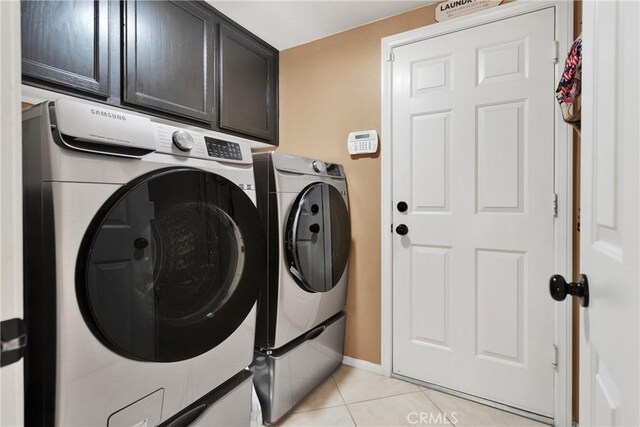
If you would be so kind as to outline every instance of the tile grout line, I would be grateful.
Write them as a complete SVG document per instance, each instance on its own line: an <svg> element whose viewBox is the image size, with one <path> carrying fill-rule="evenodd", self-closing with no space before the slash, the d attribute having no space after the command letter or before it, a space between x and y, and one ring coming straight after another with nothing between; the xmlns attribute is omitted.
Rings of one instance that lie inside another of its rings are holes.
<svg viewBox="0 0 640 427"><path fill-rule="evenodd" d="M346 406L347 405L360 403L382 399L390 397L399 396L413 393L421 391L421 387L415 384L400 379L387 377L381 374L376 373L359 368L347 365L343 365L353 369L366 372L372 374L376 376L381 376L385 378L400 382L416 387L417 390L405 392L401 392L392 394L385 396L367 399L350 402L346 402L346 399L341 395ZM336 385L337 387L337 381L335 381ZM332 376L333 379L333 373Z"/></svg>
<svg viewBox="0 0 640 427"><path fill-rule="evenodd" d="M447 415L445 411L444 412L437 403L427 394L426 389L425 387L421 387L419 386L421 392L426 396L428 400L432 402L435 407L442 413L444 414L447 420L452 426L457 427L453 422Z"/></svg>
<svg viewBox="0 0 640 427"><path fill-rule="evenodd" d="M342 403L334 405L317 408L315 408L299 411L293 411L289 414L303 413L323 409L327 409L334 408L342 406L347 406L337 386L337 384L333 378L333 374L332 374L324 380L320 385L323 385L329 381L333 382L333 383L341 397ZM297 403L294 409L304 402L308 397L314 394L317 390L317 387L307 394L301 401Z"/></svg>
<svg viewBox="0 0 640 427"><path fill-rule="evenodd" d="M342 406L346 406L346 404L342 403L343 404L339 404L328 406L303 410L301 410L293 412L293 411L288 414L290 415L297 414L326 409L330 409L335 408Z"/></svg>
<svg viewBox="0 0 640 427"><path fill-rule="evenodd" d="M332 378L336 384L337 389L341 396L354 423L354 425L358 426L350 410L350 405L352 405L386 399L394 397L403 396L410 394L414 394L419 393L426 397L445 417L447 421L451 426L456 427L456 426L450 419L442 409L429 397L423 388L414 384L406 382L408 384L416 385L417 391L407 392L398 394L394 394L377 398L369 399L364 400L350 403L346 403L346 401L342 395L340 391L339 387L332 374Z"/></svg>
<svg viewBox="0 0 640 427"><path fill-rule="evenodd" d="M345 406L350 417L355 427L357 427L357 424L351 412L350 411L349 407L341 392L337 382L334 377L333 372L331 375L331 380L334 384L343 402L344 406Z"/></svg>
<svg viewBox="0 0 640 427"><path fill-rule="evenodd" d="M363 403L376 401L390 398L408 395L409 394L414 394L422 392L419 389L418 391L414 391L397 394L394 394L386 396L359 401L357 401L350 403L346 404L347 406L352 405Z"/></svg>
<svg viewBox="0 0 640 427"><path fill-rule="evenodd" d="M444 393L437 390L426 387L421 386L420 389L427 397L440 411L444 413L450 423L454 426L457 426L453 422L433 399L428 395L427 390L433 391L437 393L444 394L452 399L457 401L461 401L477 405L486 410L494 411L501 417L508 416L512 416L528 422L534 421L532 422L539 423L539 422L533 419L521 416L521 415L490 406L485 404L460 397ZM517 427L520 425L517 424L510 427ZM540 423L543 427L548 425Z"/></svg>
<svg viewBox="0 0 640 427"><path fill-rule="evenodd" d="M288 413L283 419L283 420L292 416L299 414L306 414L310 412L323 411L323 410L339 408L341 406L347 406L345 405L337 405L339 406L327 407L319 408L307 410L308 411L292 412Z"/></svg>
<svg viewBox="0 0 640 427"><path fill-rule="evenodd" d="M439 411L444 415L449 426L456 427L457 426L440 406L430 396L428 392L431 391L437 392L439 391L426 387L420 386L404 380L396 379L398 381L415 386L417 390L398 393L385 396L351 402L347 403L334 375L337 370L330 375L326 381L331 381L335 387L342 402L342 403L334 406L330 406L306 410L306 411L293 412L287 416L337 408L345 406L354 426L359 427L350 409L350 405L355 405L367 402L373 402L379 400L387 399L395 397L404 396L411 394L420 393L427 398L428 401ZM513 414L496 408L492 408L500 412L517 416L517 414ZM467 400L467 399L451 396L452 397L457 400ZM361 370L360 368L350 367L351 368ZM487 405L478 404L482 407Z"/></svg>
<svg viewBox="0 0 640 427"><path fill-rule="evenodd" d="M355 402L347 403L342 394L339 387L337 382L334 377L333 372L331 377L334 382L347 409L355 425L357 426L354 419L352 414L351 414L349 406L353 404L357 404L379 400L416 393L416 391L389 395L387 396L359 401ZM453 427L457 427L455 423L447 416L446 412L441 409L434 400L430 398L426 391L427 388L409 382L404 380L396 379L398 381L415 386L417 388L417 392L422 393L445 417L448 423ZM350 367L354 369L360 369L355 367Z"/></svg>

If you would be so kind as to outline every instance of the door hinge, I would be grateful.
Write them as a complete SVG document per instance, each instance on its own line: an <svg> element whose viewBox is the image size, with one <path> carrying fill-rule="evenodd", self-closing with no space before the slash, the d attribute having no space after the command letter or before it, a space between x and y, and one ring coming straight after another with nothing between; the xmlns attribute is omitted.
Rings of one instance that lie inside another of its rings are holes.
<svg viewBox="0 0 640 427"><path fill-rule="evenodd" d="M554 41L553 49L553 53L552 60L554 64L557 64L559 61L559 41L555 40L557 41Z"/></svg>
<svg viewBox="0 0 640 427"><path fill-rule="evenodd" d="M552 347L552 366L555 368L559 367L558 366L558 351L559 353L558 347L554 344Z"/></svg>
<svg viewBox="0 0 640 427"><path fill-rule="evenodd" d="M388 60L388 62L394 62L395 60L395 54L392 52L390 52Z"/></svg>
<svg viewBox="0 0 640 427"><path fill-rule="evenodd" d="M393 222L390 226L390 231L393 235Z"/></svg>
<svg viewBox="0 0 640 427"><path fill-rule="evenodd" d="M557 193L554 193L553 196L552 207L553 211L553 215L554 217L558 217L558 197Z"/></svg>
<svg viewBox="0 0 640 427"><path fill-rule="evenodd" d="M18 318L6 320L1 322L0 327L0 349L1 359L0 366L3 367L18 361L23 357L27 344L26 328L23 320Z"/></svg>

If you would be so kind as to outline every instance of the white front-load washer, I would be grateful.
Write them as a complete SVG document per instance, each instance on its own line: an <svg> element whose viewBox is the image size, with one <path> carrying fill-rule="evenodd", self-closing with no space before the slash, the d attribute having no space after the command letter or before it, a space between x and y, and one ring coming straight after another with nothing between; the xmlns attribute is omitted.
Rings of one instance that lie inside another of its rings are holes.
<svg viewBox="0 0 640 427"><path fill-rule="evenodd" d="M93 426L150 426L163 424L182 425L208 419L207 425L215 425L214 417L227 425L249 425L251 398L251 372L246 369L252 361L255 327L256 299L266 277L266 240L257 209L250 147L215 132L186 130L179 125L156 122L145 116L96 104L65 99L41 104L23 112L24 191L25 303L28 343L25 359L25 421L27 425Z"/></svg>

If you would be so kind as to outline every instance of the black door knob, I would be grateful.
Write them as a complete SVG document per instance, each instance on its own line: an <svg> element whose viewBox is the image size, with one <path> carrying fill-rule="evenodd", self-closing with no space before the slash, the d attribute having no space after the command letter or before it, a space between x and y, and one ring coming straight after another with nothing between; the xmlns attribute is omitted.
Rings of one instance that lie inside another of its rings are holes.
<svg viewBox="0 0 640 427"><path fill-rule="evenodd" d="M401 201L397 203L397 208L399 212L406 212L408 208L407 202Z"/></svg>
<svg viewBox="0 0 640 427"><path fill-rule="evenodd" d="M319 224L315 223L310 225L309 230L313 233L318 233L320 231L320 227Z"/></svg>
<svg viewBox="0 0 640 427"><path fill-rule="evenodd" d="M396 233L400 235L405 235L407 234L409 230L407 226L405 224L401 224L396 227Z"/></svg>
<svg viewBox="0 0 640 427"><path fill-rule="evenodd" d="M588 307L589 303L589 292L588 279L586 275L581 274L578 282L573 282L567 283L566 279L561 275L554 275L550 278L549 285L549 290L553 299L557 301L563 301L568 294L579 298L580 305L583 307Z"/></svg>

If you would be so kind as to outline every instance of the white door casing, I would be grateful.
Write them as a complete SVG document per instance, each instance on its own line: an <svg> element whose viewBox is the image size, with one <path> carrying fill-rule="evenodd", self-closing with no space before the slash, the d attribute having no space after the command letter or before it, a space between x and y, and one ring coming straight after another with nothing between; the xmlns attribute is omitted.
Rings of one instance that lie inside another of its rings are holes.
<svg viewBox="0 0 640 427"><path fill-rule="evenodd" d="M583 73L581 181L581 270L589 278L590 306L581 309L580 342L580 426L640 426L640 350L639 197L639 112L640 87L638 83L639 69L639 33L640 7L637 1L583 2Z"/></svg>
<svg viewBox="0 0 640 427"><path fill-rule="evenodd" d="M22 284L22 196L21 113L20 92L21 70L20 29L20 1L0 1L0 129L0 272L0 320L5 320L23 317ZM21 360L0 369L0 425L5 426L23 425L23 364Z"/></svg>
<svg viewBox="0 0 640 427"><path fill-rule="evenodd" d="M548 293L548 279L556 268L553 201L554 187L555 112L555 67L552 53L555 40L555 8L541 10L394 48L392 90L392 122L393 204L403 200L410 206L404 214L394 208L392 225L406 224L410 230L406 236L393 236L393 373L399 374L549 417L554 417L554 371L552 353L554 342L554 304Z"/></svg>

